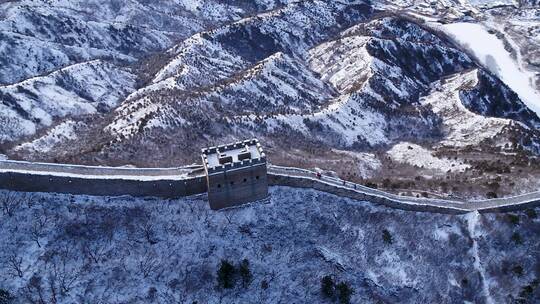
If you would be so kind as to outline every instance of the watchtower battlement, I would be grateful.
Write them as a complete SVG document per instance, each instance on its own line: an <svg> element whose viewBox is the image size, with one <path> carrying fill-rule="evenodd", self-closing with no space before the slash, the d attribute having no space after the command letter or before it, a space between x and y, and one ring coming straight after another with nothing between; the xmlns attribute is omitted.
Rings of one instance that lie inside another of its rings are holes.
<svg viewBox="0 0 540 304"><path fill-rule="evenodd" d="M214 147L207 148L202 150L202 159L206 174L209 200L212 209L219 209L242 204L251 201L259 200L268 196L268 190L266 156L262 147L257 139L252 139Z"/></svg>
<svg viewBox="0 0 540 304"><path fill-rule="evenodd" d="M229 144L207 148L202 150L203 165L208 173L209 174L221 173L228 170L243 168L258 165L266 165L266 156L261 145L257 139L252 139Z"/></svg>

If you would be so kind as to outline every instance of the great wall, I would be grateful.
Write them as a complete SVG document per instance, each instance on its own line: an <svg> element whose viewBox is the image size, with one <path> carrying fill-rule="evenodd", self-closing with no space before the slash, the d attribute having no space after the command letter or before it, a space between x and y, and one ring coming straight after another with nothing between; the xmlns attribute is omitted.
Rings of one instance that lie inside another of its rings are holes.
<svg viewBox="0 0 540 304"><path fill-rule="evenodd" d="M202 166L156 169L99 167L22 162L21 161L0 161L0 189L25 192L48 192L97 196L116 196L127 195L139 197L148 196L170 199L205 193L207 192L206 175ZM315 172L302 169L268 165L268 185L273 186L282 186L308 188L358 200L409 211L460 214L473 211L484 212L502 212L515 211L540 206L540 191L523 195L506 198L472 201L447 200L401 196L344 181L330 176L318 176Z"/></svg>

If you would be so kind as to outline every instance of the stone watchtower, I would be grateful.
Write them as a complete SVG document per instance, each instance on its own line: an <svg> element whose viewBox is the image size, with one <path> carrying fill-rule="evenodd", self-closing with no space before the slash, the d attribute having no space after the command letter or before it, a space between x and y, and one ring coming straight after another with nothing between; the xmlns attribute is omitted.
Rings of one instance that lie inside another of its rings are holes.
<svg viewBox="0 0 540 304"><path fill-rule="evenodd" d="M211 209L216 210L266 198L268 195L268 187L266 157L260 144L257 139L252 139L231 144L208 148L202 150L202 158L207 178L208 197Z"/></svg>

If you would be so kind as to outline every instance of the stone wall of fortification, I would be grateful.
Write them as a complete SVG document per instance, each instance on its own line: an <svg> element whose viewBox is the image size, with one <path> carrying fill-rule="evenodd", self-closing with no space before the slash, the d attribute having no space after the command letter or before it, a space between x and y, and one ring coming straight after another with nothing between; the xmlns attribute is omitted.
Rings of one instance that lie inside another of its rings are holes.
<svg viewBox="0 0 540 304"><path fill-rule="evenodd" d="M206 179L204 176L189 178L182 180L138 180L97 178L78 178L54 175L41 175L26 173L0 172L0 188L14 191L33 192L48 192L100 196L117 196L128 195L139 197L150 196L164 198L175 198L197 194L206 193Z"/></svg>
<svg viewBox="0 0 540 304"><path fill-rule="evenodd" d="M468 212L477 211L481 213L492 213L521 211L526 209L540 207L540 193L538 192L514 197L480 201L472 201L467 203L451 202L445 202L434 200L407 198L405 197L394 199L392 194L385 196L367 193L366 191L357 190L327 183L317 179L303 177L269 173L268 180L270 186L286 186L298 188L307 188L314 189L360 201L365 201L407 211L440 213L449 214L463 214Z"/></svg>
<svg viewBox="0 0 540 304"><path fill-rule="evenodd" d="M268 196L268 190L267 171L266 166L256 166L252 167L248 167L238 170L234 170L219 174L213 174L209 176L209 184L210 188L208 192L209 201L211 208L215 210L240 205L244 203L263 199Z"/></svg>
<svg viewBox="0 0 540 304"><path fill-rule="evenodd" d="M315 179L294 176L278 175L269 173L268 176L269 184L272 186L286 186L298 188L308 188L322 191L340 196L362 201L383 205L393 208L409 211L422 212L430 212L452 214L463 214L469 211L468 210L450 207L416 204L409 204L402 201L393 200L383 196L373 195L356 190L329 184Z"/></svg>
<svg viewBox="0 0 540 304"><path fill-rule="evenodd" d="M204 193L207 191L207 186L206 176L202 175L180 179L170 179L165 178L155 180L111 178L95 176L84 177L73 177L54 174L44 174L0 172L0 189L27 192L46 192L101 196L114 196L129 195L137 197L150 196L164 198L176 198ZM531 193L515 197L481 201L463 202L453 202L437 200L415 199L388 194L378 191L360 189L356 190L350 187L343 187L313 178L274 173L270 172L267 176L261 173L262 182L266 183L266 176L269 186L284 186L315 189L360 201L365 201L398 209L419 212L429 212L455 214L461 214L473 211L486 212L512 212L540 206L540 192ZM246 193L251 197L259 197L256 185L244 185L243 177L235 182L240 187L234 190L232 199L242 201ZM140 175L148 174L149 170L141 170ZM138 170L133 168L132 176L137 174ZM267 195L261 192L260 197Z"/></svg>

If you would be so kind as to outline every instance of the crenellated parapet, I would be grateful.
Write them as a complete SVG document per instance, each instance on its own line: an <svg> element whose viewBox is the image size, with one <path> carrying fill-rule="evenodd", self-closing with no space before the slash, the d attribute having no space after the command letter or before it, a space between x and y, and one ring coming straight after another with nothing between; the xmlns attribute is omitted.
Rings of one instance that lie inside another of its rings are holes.
<svg viewBox="0 0 540 304"><path fill-rule="evenodd" d="M263 148L257 139L251 139L228 144L207 148L202 150L202 161L207 177L207 186L210 205L212 209L219 209L233 206L248 202L262 199L268 196L267 167L267 160Z"/></svg>
<svg viewBox="0 0 540 304"><path fill-rule="evenodd" d="M251 139L233 143L202 149L202 162L208 175L222 173L226 171L235 170L260 165L265 165L267 161L265 152L257 139Z"/></svg>

